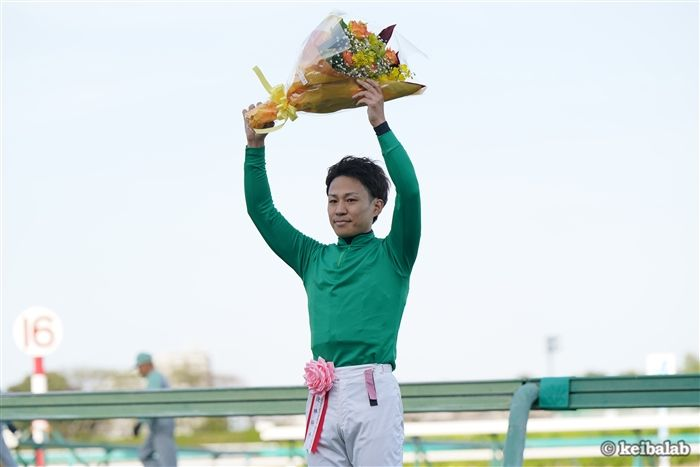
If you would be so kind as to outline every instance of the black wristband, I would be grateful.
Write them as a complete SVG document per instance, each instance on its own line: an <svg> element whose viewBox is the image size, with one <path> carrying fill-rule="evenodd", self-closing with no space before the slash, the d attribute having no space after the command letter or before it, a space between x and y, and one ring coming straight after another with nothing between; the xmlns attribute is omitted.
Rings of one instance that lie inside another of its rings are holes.
<svg viewBox="0 0 700 467"><path fill-rule="evenodd" d="M390 127L386 121L373 128L377 136L380 136L390 131Z"/></svg>

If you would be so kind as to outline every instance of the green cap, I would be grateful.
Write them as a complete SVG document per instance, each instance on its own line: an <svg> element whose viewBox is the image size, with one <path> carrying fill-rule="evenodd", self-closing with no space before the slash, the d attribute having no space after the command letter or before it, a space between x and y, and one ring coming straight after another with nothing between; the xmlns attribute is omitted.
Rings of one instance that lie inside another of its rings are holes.
<svg viewBox="0 0 700 467"><path fill-rule="evenodd" d="M137 355L136 362L136 366L140 365L150 363L152 362L152 358L150 354L148 353L142 352Z"/></svg>

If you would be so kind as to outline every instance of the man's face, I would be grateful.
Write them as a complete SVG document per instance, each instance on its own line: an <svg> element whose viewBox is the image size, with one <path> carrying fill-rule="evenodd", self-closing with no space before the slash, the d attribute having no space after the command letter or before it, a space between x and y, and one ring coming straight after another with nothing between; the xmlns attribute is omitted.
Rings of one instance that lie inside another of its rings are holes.
<svg viewBox="0 0 700 467"><path fill-rule="evenodd" d="M144 377L148 375L148 374L151 370L153 368L152 363L143 363L145 364L140 364L137 366L140 376Z"/></svg>
<svg viewBox="0 0 700 467"><path fill-rule="evenodd" d="M338 237L350 237L371 231L373 218L379 215L385 203L381 199L372 198L365 186L357 179L346 176L338 176L331 182L328 192L328 205L327 205L329 220L334 231Z"/></svg>

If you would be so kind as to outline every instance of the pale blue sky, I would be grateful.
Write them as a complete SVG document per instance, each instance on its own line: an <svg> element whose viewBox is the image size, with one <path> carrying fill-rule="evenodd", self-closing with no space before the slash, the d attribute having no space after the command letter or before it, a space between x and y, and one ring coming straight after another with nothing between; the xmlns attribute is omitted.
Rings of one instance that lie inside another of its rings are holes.
<svg viewBox="0 0 700 467"><path fill-rule="evenodd" d="M422 189L424 231L399 338L397 377L402 381L469 380L545 375L545 336L558 334L562 347L555 360L557 373L642 371L650 352L698 353L698 8L696 3L608 3L290 4L99 2L2 2L2 245L1 388L17 382L30 370L30 360L16 348L10 332L20 311L34 305L49 307L62 317L65 334L61 347L45 361L47 370L93 367L129 368L137 351L170 352L198 349L209 353L216 372L235 374L251 385L301 384L303 364L311 358L305 297L300 279L268 249L246 216L242 185L243 137L240 109L266 95L250 68L259 65L273 84L288 80L304 38L334 8L369 21L375 31L390 23L429 57L409 56L417 81L428 85L424 95L391 102L385 106L388 120L414 161ZM297 228L322 242L335 241L325 215L324 176L327 167L348 153L381 157L363 109L322 116L304 114L268 139L268 167L276 205ZM375 228L380 237L387 234L391 217L385 214Z"/></svg>

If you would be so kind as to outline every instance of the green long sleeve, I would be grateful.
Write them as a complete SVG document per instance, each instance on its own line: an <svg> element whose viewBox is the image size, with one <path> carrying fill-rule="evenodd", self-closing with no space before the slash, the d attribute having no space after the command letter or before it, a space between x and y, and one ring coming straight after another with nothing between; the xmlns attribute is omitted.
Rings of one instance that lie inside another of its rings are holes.
<svg viewBox="0 0 700 467"><path fill-rule="evenodd" d="M266 170L265 157L265 148L245 148L244 182L245 196L248 213L263 238L273 251L301 277L311 255L316 248L321 247L320 243L302 234L290 224L274 206Z"/></svg>
<svg viewBox="0 0 700 467"><path fill-rule="evenodd" d="M386 239L388 250L402 273L409 275L417 256L421 233L421 215L420 194L418 182L414 168L405 150L392 131L390 131L378 137L387 169L396 189L396 195L391 230Z"/></svg>

